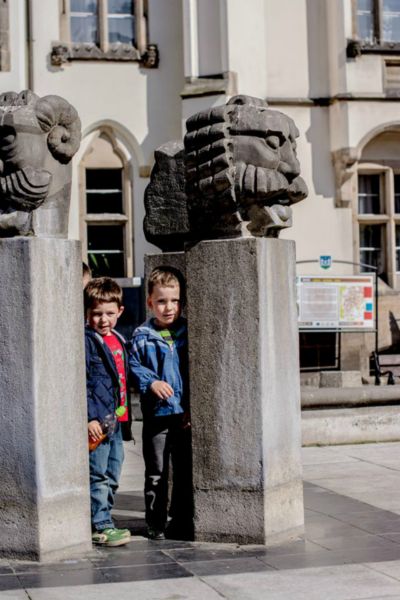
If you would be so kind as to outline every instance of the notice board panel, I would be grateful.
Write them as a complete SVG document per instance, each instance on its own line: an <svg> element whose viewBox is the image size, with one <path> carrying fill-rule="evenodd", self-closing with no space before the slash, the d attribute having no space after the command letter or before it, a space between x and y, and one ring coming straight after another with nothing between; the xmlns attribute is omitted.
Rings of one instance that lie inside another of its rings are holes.
<svg viewBox="0 0 400 600"><path fill-rule="evenodd" d="M374 275L357 275L353 276L297 276L297 289L299 325L300 329L374 330L375 305L374 282Z"/></svg>

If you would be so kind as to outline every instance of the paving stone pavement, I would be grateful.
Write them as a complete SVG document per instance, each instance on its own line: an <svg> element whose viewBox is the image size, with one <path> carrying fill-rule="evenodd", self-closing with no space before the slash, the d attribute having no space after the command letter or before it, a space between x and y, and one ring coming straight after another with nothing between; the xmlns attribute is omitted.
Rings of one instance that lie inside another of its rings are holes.
<svg viewBox="0 0 400 600"><path fill-rule="evenodd" d="M118 526L129 526L134 534L132 542L125 547L94 550L87 556L53 564L0 560L0 600L102 600L107 598L153 600L265 600L322 600L400 600L400 443L386 443L303 449L306 532L304 537L274 548L171 541L156 542L145 539L143 496L143 468L140 446L140 423L135 423L137 445L126 444L126 458L115 510Z"/></svg>

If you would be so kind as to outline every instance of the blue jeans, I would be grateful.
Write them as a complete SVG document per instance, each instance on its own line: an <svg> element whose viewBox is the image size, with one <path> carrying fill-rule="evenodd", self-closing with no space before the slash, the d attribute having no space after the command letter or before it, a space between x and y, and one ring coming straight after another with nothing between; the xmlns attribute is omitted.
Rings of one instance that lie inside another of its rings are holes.
<svg viewBox="0 0 400 600"><path fill-rule="evenodd" d="M117 431L111 439L106 438L95 450L89 453L90 481L91 511L92 530L101 531L106 528L113 528L114 524L110 513L114 503L115 494L118 488L120 475L124 456L124 451L121 430L120 425Z"/></svg>

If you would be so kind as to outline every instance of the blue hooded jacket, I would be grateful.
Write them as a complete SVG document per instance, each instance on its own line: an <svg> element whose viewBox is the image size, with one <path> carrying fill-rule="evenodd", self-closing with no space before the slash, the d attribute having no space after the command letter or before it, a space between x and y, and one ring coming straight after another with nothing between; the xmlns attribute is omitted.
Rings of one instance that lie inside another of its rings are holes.
<svg viewBox="0 0 400 600"><path fill-rule="evenodd" d="M114 359L110 350L102 337L93 329L86 325L85 334L86 374L87 396L88 420L89 422L93 420L103 421L106 415L114 413L120 402L120 397L119 378ZM122 435L124 440L131 440L131 412L129 398L129 390L127 387L128 401L128 421L120 423L122 430ZM125 340L117 331L113 330L113 332L119 340L124 350L126 378L128 379L127 349Z"/></svg>
<svg viewBox="0 0 400 600"><path fill-rule="evenodd" d="M129 359L129 363L133 380L140 393L143 416L154 417L180 414L186 411L188 407L188 361L187 326L185 318L180 318L169 329L173 331L173 345L169 344L161 335L152 317L135 330L132 338ZM159 399L150 389L151 384L157 380L166 381L174 390L174 395L165 400Z"/></svg>

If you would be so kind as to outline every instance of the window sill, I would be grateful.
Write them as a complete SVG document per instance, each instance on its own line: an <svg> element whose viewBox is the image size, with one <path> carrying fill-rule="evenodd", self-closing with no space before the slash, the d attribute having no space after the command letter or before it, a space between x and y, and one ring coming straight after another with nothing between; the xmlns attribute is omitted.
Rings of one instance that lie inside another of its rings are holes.
<svg viewBox="0 0 400 600"><path fill-rule="evenodd" d="M157 68L159 61L158 45L150 44L142 55L136 47L126 44L112 44L108 50L104 51L92 43L75 43L53 42L50 55L51 65L60 67L77 60L128 62L138 62L143 68Z"/></svg>
<svg viewBox="0 0 400 600"><path fill-rule="evenodd" d="M400 56L400 42L384 42L380 44L354 39L348 39L347 42L346 52L347 58L356 58L364 54L373 54L395 56Z"/></svg>
<svg viewBox="0 0 400 600"><path fill-rule="evenodd" d="M128 222L128 218L126 215L119 213L92 213L90 214L86 214L84 218L87 223L101 223L105 224L110 222L117 223L124 223Z"/></svg>

